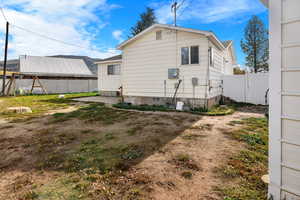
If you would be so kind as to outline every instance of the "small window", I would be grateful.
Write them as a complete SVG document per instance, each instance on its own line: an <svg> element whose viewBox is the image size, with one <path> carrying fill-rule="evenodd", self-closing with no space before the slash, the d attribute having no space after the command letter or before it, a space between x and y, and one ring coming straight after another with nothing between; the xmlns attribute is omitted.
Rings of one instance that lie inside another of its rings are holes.
<svg viewBox="0 0 300 200"><path fill-rule="evenodd" d="M197 46L192 46L191 49L191 64L199 64L199 47Z"/></svg>
<svg viewBox="0 0 300 200"><path fill-rule="evenodd" d="M177 68L171 68L169 69L168 70L168 79L178 79L179 77L179 69Z"/></svg>
<svg viewBox="0 0 300 200"><path fill-rule="evenodd" d="M212 47L210 47L209 50L209 60L210 66L212 66L213 68L214 64L214 51Z"/></svg>
<svg viewBox="0 0 300 200"><path fill-rule="evenodd" d="M160 30L161 31L156 31L156 40L162 40L162 31Z"/></svg>
<svg viewBox="0 0 300 200"><path fill-rule="evenodd" d="M114 64L116 65L108 65L107 68L107 74L110 75L120 75L120 69L121 71L120 67L121 68L119 64Z"/></svg>
<svg viewBox="0 0 300 200"><path fill-rule="evenodd" d="M181 57L182 65L188 65L189 63L189 48L187 47L182 47L181 50Z"/></svg>

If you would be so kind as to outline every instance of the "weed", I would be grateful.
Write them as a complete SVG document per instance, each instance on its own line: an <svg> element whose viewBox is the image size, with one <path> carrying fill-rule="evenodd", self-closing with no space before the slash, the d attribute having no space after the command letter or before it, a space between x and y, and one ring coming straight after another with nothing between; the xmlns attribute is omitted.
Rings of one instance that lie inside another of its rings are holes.
<svg viewBox="0 0 300 200"><path fill-rule="evenodd" d="M128 131L127 129L127 133L129 136L133 136L137 134L137 132L141 130L142 128L143 130L143 126L139 125L138 125L134 127L129 129Z"/></svg>
<svg viewBox="0 0 300 200"><path fill-rule="evenodd" d="M140 189L138 188L131 188L133 189L129 190L127 195L125 199L129 200L133 200L136 199L142 195L142 193Z"/></svg>
<svg viewBox="0 0 300 200"><path fill-rule="evenodd" d="M180 136L183 138L181 139L188 140L194 140L199 138L203 138L207 137L207 135L203 135L189 134L190 135L186 135Z"/></svg>
<svg viewBox="0 0 300 200"><path fill-rule="evenodd" d="M87 130L82 130L81 133L84 134L92 134L96 133L95 130L89 129L85 129Z"/></svg>
<svg viewBox="0 0 300 200"><path fill-rule="evenodd" d="M134 160L143 156L144 152L142 148L138 146L134 145L133 146L129 146L121 156L122 159L125 160L129 160L127 161Z"/></svg>
<svg viewBox="0 0 300 200"><path fill-rule="evenodd" d="M104 138L107 140L112 140L116 138L112 133L108 133L106 134L105 134Z"/></svg>
<svg viewBox="0 0 300 200"><path fill-rule="evenodd" d="M179 167L186 169L194 170L197 171L201 170L200 168L194 160L187 154L179 154L175 156L172 162Z"/></svg>
<svg viewBox="0 0 300 200"><path fill-rule="evenodd" d="M249 118L243 120L239 122L234 121L232 124L241 124L241 128L239 130L229 133L233 139L245 142L247 145L247 149L241 151L237 154L231 157L226 166L222 167L222 174L228 181L227 177L228 178L234 179L234 183L229 184L226 186L220 188L221 193L229 200L234 199L234 200L243 199L254 199L261 200L267 198L267 185L261 181L261 176L268 173L268 168L268 123L267 119L263 118Z"/></svg>
<svg viewBox="0 0 300 200"><path fill-rule="evenodd" d="M181 162L187 162L191 159L189 155L187 154L179 154L175 156L175 159Z"/></svg>
<svg viewBox="0 0 300 200"><path fill-rule="evenodd" d="M193 174L189 171L185 171L181 173L181 176L185 178L186 179L192 179Z"/></svg>
<svg viewBox="0 0 300 200"><path fill-rule="evenodd" d="M25 193L23 199L26 200L33 200L38 199L39 195L35 192L33 191L29 191Z"/></svg>
<svg viewBox="0 0 300 200"><path fill-rule="evenodd" d="M212 130L213 126L212 124L203 124L201 125L193 126L188 129L206 130Z"/></svg>

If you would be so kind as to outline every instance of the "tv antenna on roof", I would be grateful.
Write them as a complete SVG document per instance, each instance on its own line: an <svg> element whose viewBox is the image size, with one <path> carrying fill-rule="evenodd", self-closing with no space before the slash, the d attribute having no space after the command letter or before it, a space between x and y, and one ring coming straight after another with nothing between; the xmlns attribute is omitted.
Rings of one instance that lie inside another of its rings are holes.
<svg viewBox="0 0 300 200"><path fill-rule="evenodd" d="M174 12L174 26L177 26L177 12L180 7L184 4L185 0L183 0L179 5L177 1L175 1L171 6L171 11Z"/></svg>

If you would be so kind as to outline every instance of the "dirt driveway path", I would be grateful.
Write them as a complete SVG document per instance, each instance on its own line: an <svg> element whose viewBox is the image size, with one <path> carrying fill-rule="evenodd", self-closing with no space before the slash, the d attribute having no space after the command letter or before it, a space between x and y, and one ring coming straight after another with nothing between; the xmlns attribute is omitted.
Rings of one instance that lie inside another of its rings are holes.
<svg viewBox="0 0 300 200"><path fill-rule="evenodd" d="M223 132L233 130L233 127L227 124L235 120L241 120L242 118L257 117L263 117L263 114L237 112L235 114L226 116L216 117L204 117L196 123L190 128L184 131L181 136L176 138L165 146L161 151L149 157L137 166L136 165L136 170L141 172L151 177L154 182L153 189L151 193L151 197L158 200L162 199L167 200L204 200L221 199L213 191L214 187L223 184L216 176L215 169L225 163L226 159L240 148L241 144L228 138ZM183 155L187 154L191 158L199 165L200 169L196 171L183 169L173 164L172 159L176 158L176 155ZM181 175L189 170L193 174L191 179L184 179Z"/></svg>

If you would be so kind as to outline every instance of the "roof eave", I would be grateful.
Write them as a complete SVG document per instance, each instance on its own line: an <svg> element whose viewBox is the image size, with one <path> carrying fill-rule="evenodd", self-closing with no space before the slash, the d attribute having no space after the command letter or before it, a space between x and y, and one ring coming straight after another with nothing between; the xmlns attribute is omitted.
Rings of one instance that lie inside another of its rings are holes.
<svg viewBox="0 0 300 200"><path fill-rule="evenodd" d="M120 60L113 60L103 61L93 62L96 64L101 64L114 63L118 63L122 62L122 59L118 59Z"/></svg>
<svg viewBox="0 0 300 200"><path fill-rule="evenodd" d="M262 3L267 7L269 7L269 0L261 0Z"/></svg>
<svg viewBox="0 0 300 200"><path fill-rule="evenodd" d="M201 34L207 36L214 35L212 36L216 38L213 33L206 31L196 30L188 29L190 28L177 27L169 25L159 24L155 24L151 26L135 36L125 41L119 45L117 47L118 50L122 50L124 46L125 46L131 42L136 40L141 36L146 33L151 31L153 29L159 27L161 28L172 29L180 31L184 31L196 33ZM216 39L217 41L219 40L217 39ZM222 43L221 46L223 46Z"/></svg>

